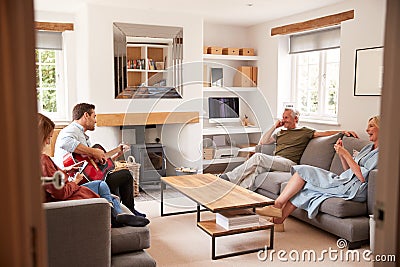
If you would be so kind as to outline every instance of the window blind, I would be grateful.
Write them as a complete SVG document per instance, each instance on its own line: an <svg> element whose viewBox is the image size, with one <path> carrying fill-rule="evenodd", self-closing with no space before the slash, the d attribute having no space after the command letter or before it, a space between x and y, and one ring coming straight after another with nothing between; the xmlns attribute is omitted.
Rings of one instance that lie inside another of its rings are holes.
<svg viewBox="0 0 400 267"><path fill-rule="evenodd" d="M298 53L315 51L336 48L340 48L340 27L331 28L322 30L305 33L293 35L290 36L290 44L289 53L292 54Z"/></svg>
<svg viewBox="0 0 400 267"><path fill-rule="evenodd" d="M39 31L38 31L36 31L36 48L39 49L60 50L62 50L62 32Z"/></svg>

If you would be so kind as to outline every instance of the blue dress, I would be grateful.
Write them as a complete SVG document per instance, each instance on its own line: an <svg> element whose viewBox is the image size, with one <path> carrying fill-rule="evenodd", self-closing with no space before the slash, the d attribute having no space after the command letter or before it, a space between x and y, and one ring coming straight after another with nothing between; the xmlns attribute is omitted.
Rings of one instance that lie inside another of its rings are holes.
<svg viewBox="0 0 400 267"><path fill-rule="evenodd" d="M350 168L339 175L320 168L307 165L297 165L292 167L291 171L292 176L296 171L305 182L306 182L302 190L300 191L290 200L293 205L299 208L306 210L310 219L315 218L318 212L320 204L325 200L332 197L344 198L346 200L352 200L360 202L366 201L367 195L368 174L372 170L377 167L378 159L378 148L373 149L373 144L368 144L362 149L354 159L361 168L362 175L366 178L364 184L359 180Z"/></svg>

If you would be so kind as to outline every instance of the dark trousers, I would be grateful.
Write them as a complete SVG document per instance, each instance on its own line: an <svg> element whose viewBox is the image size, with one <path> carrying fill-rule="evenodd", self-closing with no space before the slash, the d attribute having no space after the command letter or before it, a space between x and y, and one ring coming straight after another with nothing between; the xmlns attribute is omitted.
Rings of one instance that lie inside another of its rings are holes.
<svg viewBox="0 0 400 267"><path fill-rule="evenodd" d="M112 194L118 195L120 198L122 203L130 210L134 213L134 209L133 186L133 178L129 170L124 169L108 174L105 180L109 187Z"/></svg>

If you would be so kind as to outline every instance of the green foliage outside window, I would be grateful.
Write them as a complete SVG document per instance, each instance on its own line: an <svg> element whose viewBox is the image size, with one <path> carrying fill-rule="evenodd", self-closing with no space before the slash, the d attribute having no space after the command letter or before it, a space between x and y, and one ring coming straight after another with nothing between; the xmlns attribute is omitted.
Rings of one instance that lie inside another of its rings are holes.
<svg viewBox="0 0 400 267"><path fill-rule="evenodd" d="M41 111L50 112L57 112L57 104L56 67L56 56L55 51L51 50L47 50L35 49L36 67L36 85L37 89L38 105L41 109Z"/></svg>
<svg viewBox="0 0 400 267"><path fill-rule="evenodd" d="M55 99L56 99L56 90L45 90L43 91L42 104L42 109L48 112L57 112L57 107Z"/></svg>

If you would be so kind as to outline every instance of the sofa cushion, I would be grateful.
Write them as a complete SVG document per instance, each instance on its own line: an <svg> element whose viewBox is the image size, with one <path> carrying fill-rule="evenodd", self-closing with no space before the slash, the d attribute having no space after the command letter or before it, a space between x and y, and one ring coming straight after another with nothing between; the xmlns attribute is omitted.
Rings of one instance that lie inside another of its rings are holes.
<svg viewBox="0 0 400 267"><path fill-rule="evenodd" d="M343 139L343 146L349 151L352 156L353 154L353 150L355 150L359 151L366 145L370 143L370 141L366 140L364 140L352 137L343 136L342 141ZM339 174L343 172L343 170L341 162L339 157L336 153L333 158L332 163L329 170L334 173Z"/></svg>
<svg viewBox="0 0 400 267"><path fill-rule="evenodd" d="M305 165L310 165L318 167L327 170L329 170L335 151L333 146L339 138L343 136L343 134L339 133L331 136L313 138L308 144L300 160L300 164Z"/></svg>
<svg viewBox="0 0 400 267"><path fill-rule="evenodd" d="M363 216L343 218L339 218L328 214L322 213L318 213L315 219L309 219L306 212L304 210L296 209L291 215L308 223L331 233L337 236L345 239L350 242L354 242L368 240L369 236L369 219Z"/></svg>
<svg viewBox="0 0 400 267"><path fill-rule="evenodd" d="M145 249L150 247L150 238L149 229L146 225L145 227L131 227L111 228L111 252L113 255L116 254Z"/></svg>
<svg viewBox="0 0 400 267"><path fill-rule="evenodd" d="M367 202L359 202L333 197L334 198L329 198L322 202L319 208L319 212L322 212L340 218L352 217L361 216L367 216ZM283 191L287 184L287 182L281 183L281 191Z"/></svg>
<svg viewBox="0 0 400 267"><path fill-rule="evenodd" d="M366 216L367 214L367 203L365 202L358 202L349 200L345 200L341 198L329 198L322 202L322 203L320 207L320 212L326 213L336 217L342 218L351 217L362 216Z"/></svg>
<svg viewBox="0 0 400 267"><path fill-rule="evenodd" d="M279 195L280 193L281 184L288 181L289 180L291 176L290 172L283 172L276 171L272 172L265 172L258 175L255 180L255 187L257 188L261 188L274 194Z"/></svg>

